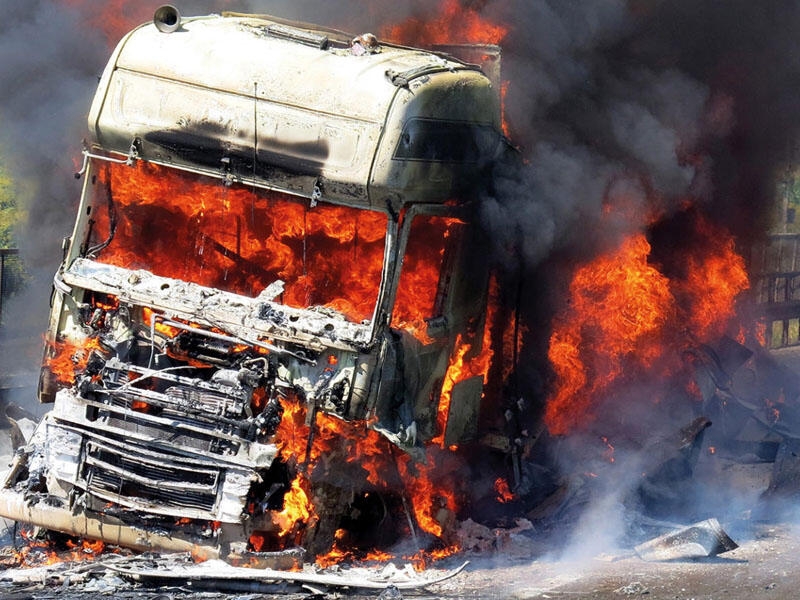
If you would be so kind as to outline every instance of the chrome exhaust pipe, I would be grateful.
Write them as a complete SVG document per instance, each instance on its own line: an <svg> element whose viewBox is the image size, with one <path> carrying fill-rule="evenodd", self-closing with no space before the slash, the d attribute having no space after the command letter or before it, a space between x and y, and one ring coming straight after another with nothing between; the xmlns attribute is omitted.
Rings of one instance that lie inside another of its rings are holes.
<svg viewBox="0 0 800 600"><path fill-rule="evenodd" d="M181 24L181 19L180 14L177 8L171 5L163 5L156 9L153 19L154 24L159 31L163 33L171 33L179 29Z"/></svg>

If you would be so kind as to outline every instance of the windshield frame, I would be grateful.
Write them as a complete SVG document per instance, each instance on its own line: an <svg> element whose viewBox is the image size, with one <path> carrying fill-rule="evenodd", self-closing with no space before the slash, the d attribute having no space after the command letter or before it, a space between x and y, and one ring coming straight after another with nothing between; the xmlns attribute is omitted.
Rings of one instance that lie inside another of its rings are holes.
<svg viewBox="0 0 800 600"><path fill-rule="evenodd" d="M373 214L377 213L385 216L385 226L382 230L383 236L379 239L383 245L380 270L376 268L375 272L380 275L380 280L373 280L377 291L371 305L372 312L361 320L348 317L334 308L322 308L338 315L349 324L368 329L368 336L370 345L378 338L379 326L386 321L385 312L385 297L390 289L390 275L394 271L397 254L397 223L390 212L378 211L359 205L350 205L337 202L324 202L326 206L341 207L354 211L366 210ZM91 231L92 221L98 211L104 210L105 196L102 192L98 193L100 164L107 162L130 165L137 164L138 160L119 159L94 153L84 152L85 160L83 172L85 174L80 206L69 246L66 250L62 269L66 269L75 259L87 257L87 252L90 248L87 241ZM282 190L272 190L272 188L261 188L270 191L276 191L294 201L306 203L306 210L311 209L321 203L300 195L287 194ZM276 303L275 306L287 306L295 310L308 311L313 312L313 307ZM209 172L177 168L176 171L187 171L198 176L209 177ZM220 180L220 185L225 185L224 177L212 178ZM154 163L163 169L173 167ZM243 294L235 294L245 298L251 298ZM242 184L243 189L252 187ZM96 260L93 256L88 259Z"/></svg>

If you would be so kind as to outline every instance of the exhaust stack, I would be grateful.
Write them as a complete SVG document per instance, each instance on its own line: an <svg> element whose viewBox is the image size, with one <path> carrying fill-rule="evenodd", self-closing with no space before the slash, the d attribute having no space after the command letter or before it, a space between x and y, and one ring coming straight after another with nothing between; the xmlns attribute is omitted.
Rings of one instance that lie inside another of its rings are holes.
<svg viewBox="0 0 800 600"><path fill-rule="evenodd" d="M179 29L181 24L180 14L177 8L171 5L163 5L156 9L153 19L154 24L159 31L163 33L171 33Z"/></svg>

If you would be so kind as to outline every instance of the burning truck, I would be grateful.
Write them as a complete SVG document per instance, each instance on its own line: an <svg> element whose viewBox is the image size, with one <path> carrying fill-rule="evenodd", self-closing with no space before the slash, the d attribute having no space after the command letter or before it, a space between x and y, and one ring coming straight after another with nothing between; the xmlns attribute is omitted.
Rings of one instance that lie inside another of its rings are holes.
<svg viewBox="0 0 800 600"><path fill-rule="evenodd" d="M354 38L332 30L255 15L225 14L183 19L168 5L121 40L102 75L88 118L90 138L83 152L83 186L74 229L63 245L63 262L56 275L39 388L39 401L53 404L27 445L19 449L0 494L0 515L49 529L139 549L190 550L209 557L240 551L272 551L303 545L315 556L328 550L342 535L381 531L422 529L440 538L456 506L445 493L430 489L433 450L450 454L488 435L493 417L485 410L509 367L490 360L502 340L488 250L472 219L481 173L507 148L502 137L498 87L477 67L442 54L382 43L369 33Z"/></svg>

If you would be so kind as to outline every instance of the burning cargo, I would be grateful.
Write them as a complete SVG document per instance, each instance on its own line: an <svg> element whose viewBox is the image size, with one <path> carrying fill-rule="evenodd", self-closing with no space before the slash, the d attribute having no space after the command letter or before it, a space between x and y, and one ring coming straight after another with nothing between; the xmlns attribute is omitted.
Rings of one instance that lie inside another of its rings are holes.
<svg viewBox="0 0 800 600"><path fill-rule="evenodd" d="M39 392L40 401L54 404L28 444L19 451L0 495L0 515L51 529L142 549L191 549L211 557L240 549L279 550L303 543L314 555L329 550L340 528L385 521L393 498L404 521L440 537L453 500L430 486L426 447L447 448L477 440L496 328L491 321L489 253L471 223L475 187L483 169L503 149L498 90L478 68L443 55L380 43L370 34L352 38L333 31L256 16L232 14L183 19L168 6L120 41L101 79L89 116L91 142L84 151L83 190L73 233L64 243L64 259L56 277Z"/></svg>

